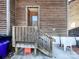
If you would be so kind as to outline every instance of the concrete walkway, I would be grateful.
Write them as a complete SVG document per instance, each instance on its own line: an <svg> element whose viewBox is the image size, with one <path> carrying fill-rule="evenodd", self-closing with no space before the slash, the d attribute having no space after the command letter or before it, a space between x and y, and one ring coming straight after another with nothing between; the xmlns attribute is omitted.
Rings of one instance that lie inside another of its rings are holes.
<svg viewBox="0 0 79 59"><path fill-rule="evenodd" d="M31 55L22 55L22 54L14 55L11 59L79 59L79 55L78 55L74 51L71 51L68 49L67 51L64 51L62 47L56 47L56 46L53 48L53 54L52 54L54 57L50 58L39 52L37 55L37 56L34 56L32 53ZM57 57L55 58L55 57Z"/></svg>

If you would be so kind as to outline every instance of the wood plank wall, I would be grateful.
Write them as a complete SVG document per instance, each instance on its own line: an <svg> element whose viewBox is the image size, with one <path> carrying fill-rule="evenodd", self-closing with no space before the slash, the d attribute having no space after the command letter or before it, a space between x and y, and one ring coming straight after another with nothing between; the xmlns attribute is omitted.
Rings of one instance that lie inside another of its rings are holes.
<svg viewBox="0 0 79 59"><path fill-rule="evenodd" d="M12 26L16 25L15 24L15 0L10 0L10 36L12 33Z"/></svg>
<svg viewBox="0 0 79 59"><path fill-rule="evenodd" d="M6 33L6 23L7 25L6 20L6 0L0 0L0 35L5 35Z"/></svg>
<svg viewBox="0 0 79 59"><path fill-rule="evenodd" d="M0 33L1 35L4 34L6 35L7 31L7 25L6 12L6 0L0 0ZM15 0L10 0L10 26L11 24L10 29L11 27L10 33L11 35L12 29L13 24L14 26L15 19L14 21L15 17Z"/></svg>
<svg viewBox="0 0 79 59"><path fill-rule="evenodd" d="M39 5L40 7L40 28L43 30L45 31L43 32L52 33L52 28L56 28L56 32L59 33L63 34L64 35L68 34L67 33L66 29L67 31L67 16L66 18L67 14L66 10L67 8L66 9L67 4L66 6L66 0L16 0L16 4L14 5L16 5L15 10L15 25L20 25L18 26L22 25L26 25L26 10L25 9L27 5Z"/></svg>

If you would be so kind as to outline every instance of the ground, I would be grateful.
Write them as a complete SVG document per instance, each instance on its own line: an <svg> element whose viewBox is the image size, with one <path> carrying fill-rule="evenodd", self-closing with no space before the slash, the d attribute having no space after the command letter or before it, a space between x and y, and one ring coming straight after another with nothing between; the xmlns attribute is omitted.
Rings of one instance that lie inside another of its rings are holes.
<svg viewBox="0 0 79 59"><path fill-rule="evenodd" d="M21 53L18 54L11 57L11 59L79 59L79 55L73 51L70 51L68 48L66 52L65 50L64 52L63 47L60 47L54 46L53 49L52 53L53 51L52 55L54 56L52 58L48 57L45 55L39 52L38 52L37 56L33 55L33 53L29 55L24 55Z"/></svg>

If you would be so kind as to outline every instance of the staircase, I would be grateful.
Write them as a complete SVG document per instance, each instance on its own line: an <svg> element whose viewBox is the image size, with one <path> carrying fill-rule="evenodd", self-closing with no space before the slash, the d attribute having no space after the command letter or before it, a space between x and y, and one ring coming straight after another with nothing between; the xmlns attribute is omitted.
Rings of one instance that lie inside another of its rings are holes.
<svg viewBox="0 0 79 59"><path fill-rule="evenodd" d="M39 35L38 44L38 49L42 52L48 56L52 57L52 38L47 34L41 31L39 31Z"/></svg>
<svg viewBox="0 0 79 59"><path fill-rule="evenodd" d="M38 30L38 28L34 26L13 26L13 37L12 41L13 39L12 43L13 47L17 47L26 48L30 47L31 48L37 49L41 52L50 57L52 57L52 38L48 35L47 34L42 32L43 31Z"/></svg>
<svg viewBox="0 0 79 59"><path fill-rule="evenodd" d="M6 0L0 0L0 34L6 34Z"/></svg>

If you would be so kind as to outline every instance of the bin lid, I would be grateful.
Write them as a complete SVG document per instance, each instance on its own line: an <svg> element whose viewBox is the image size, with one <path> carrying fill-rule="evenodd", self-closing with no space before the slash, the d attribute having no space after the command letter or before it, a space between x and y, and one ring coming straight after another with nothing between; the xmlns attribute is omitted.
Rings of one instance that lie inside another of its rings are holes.
<svg viewBox="0 0 79 59"><path fill-rule="evenodd" d="M7 40L6 41L2 41L0 42L0 46L6 44L10 42Z"/></svg>

